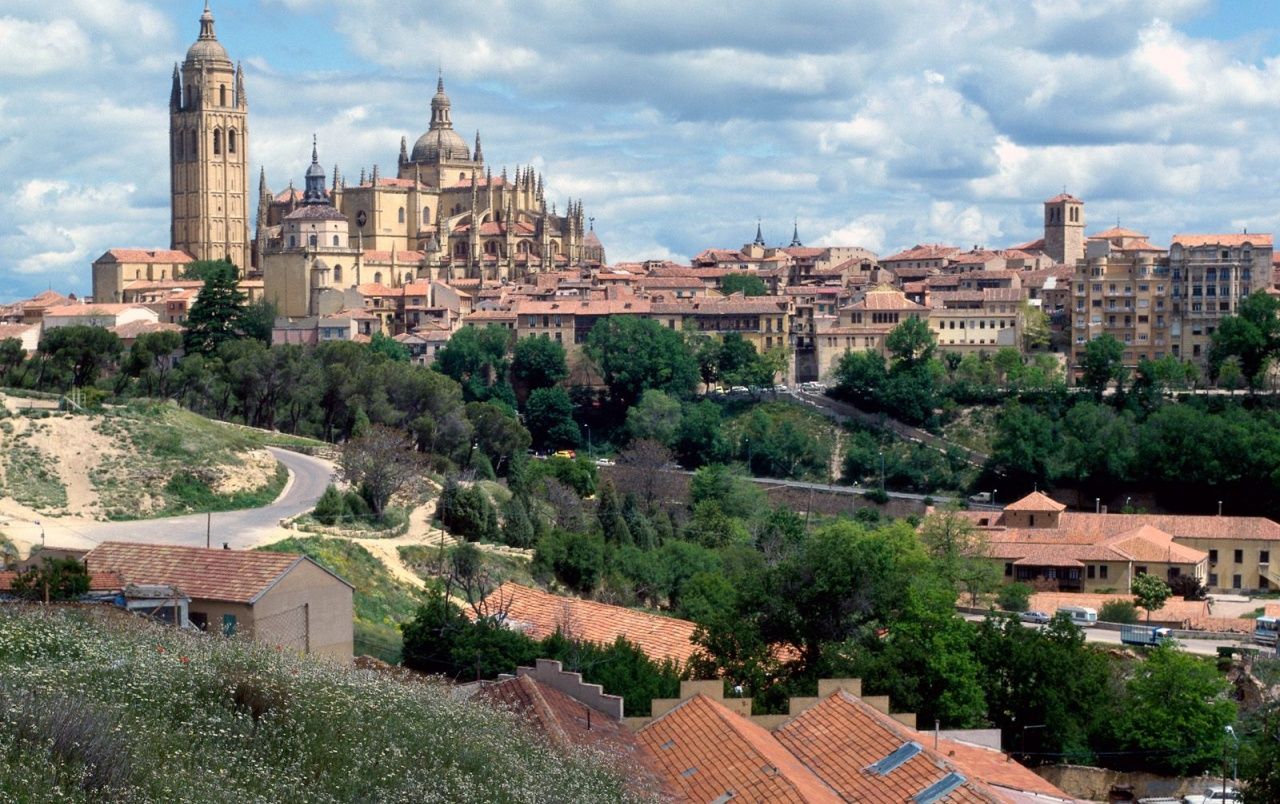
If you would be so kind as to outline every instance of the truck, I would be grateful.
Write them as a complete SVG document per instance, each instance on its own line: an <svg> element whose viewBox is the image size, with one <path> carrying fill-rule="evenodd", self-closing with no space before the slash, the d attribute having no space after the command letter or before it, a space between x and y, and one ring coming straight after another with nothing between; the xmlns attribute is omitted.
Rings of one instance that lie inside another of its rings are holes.
<svg viewBox="0 0 1280 804"><path fill-rule="evenodd" d="M1277 643L1277 635L1280 630L1280 618L1269 616L1260 616L1255 619L1253 641L1258 644L1275 646Z"/></svg>
<svg viewBox="0 0 1280 804"><path fill-rule="evenodd" d="M1166 627L1157 627L1137 625L1121 625L1121 643L1131 645L1156 646L1173 639L1172 630Z"/></svg>

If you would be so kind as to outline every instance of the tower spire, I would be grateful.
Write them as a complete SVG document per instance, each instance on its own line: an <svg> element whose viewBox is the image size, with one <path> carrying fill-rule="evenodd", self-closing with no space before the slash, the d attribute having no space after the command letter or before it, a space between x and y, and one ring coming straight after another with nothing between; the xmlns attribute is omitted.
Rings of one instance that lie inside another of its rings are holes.
<svg viewBox="0 0 1280 804"><path fill-rule="evenodd" d="M483 157L480 133L477 128L475 139L475 143L473 155L474 162L483 162Z"/></svg>
<svg viewBox="0 0 1280 804"><path fill-rule="evenodd" d="M172 76L172 83L170 103L171 111L177 111L181 109L182 105L182 97L181 82L179 70L177 63L175 63Z"/></svg>
<svg viewBox="0 0 1280 804"><path fill-rule="evenodd" d="M802 247L802 244L798 236L798 219L793 222L793 236L789 247L795 248Z"/></svg>
<svg viewBox="0 0 1280 804"><path fill-rule="evenodd" d="M214 28L214 19L209 6L208 0L206 0L203 12L200 18L200 29L199 40L216 40L216 36Z"/></svg>
<svg viewBox="0 0 1280 804"><path fill-rule="evenodd" d="M753 243L753 245L764 246L765 242L762 235L761 220L759 217L757 223L757 229Z"/></svg>

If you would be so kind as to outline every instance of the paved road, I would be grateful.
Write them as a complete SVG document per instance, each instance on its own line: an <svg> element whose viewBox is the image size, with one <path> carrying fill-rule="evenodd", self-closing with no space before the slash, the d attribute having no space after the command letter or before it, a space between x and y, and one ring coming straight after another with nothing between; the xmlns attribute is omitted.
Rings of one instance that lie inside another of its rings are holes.
<svg viewBox="0 0 1280 804"><path fill-rule="evenodd" d="M1189 653L1205 656L1216 656L1218 647L1238 647L1242 644L1240 640L1228 638L1219 635L1211 638L1199 639L1178 639L1177 644L1179 649ZM1098 628L1084 628L1083 630L1087 642L1096 644L1113 645L1118 647L1122 645L1120 632ZM985 615L962 613L963 618L972 622L981 622ZM1044 626L1030 623L1022 623L1025 627L1038 629ZM1253 643L1243 643L1248 645Z"/></svg>
<svg viewBox="0 0 1280 804"><path fill-rule="evenodd" d="M59 522L45 522L45 537L47 545L61 547L91 548L98 543L109 540L204 546L206 542L206 522L211 524L210 544L217 547L225 542L235 549L257 546L274 531L281 519L296 515L310 509L323 493L331 478L333 468L324 461L282 449L269 448L272 454L289 470L290 476L284 491L276 501L265 507L205 515L201 514L138 521L64 524ZM26 535L38 541L39 529L31 525L25 525Z"/></svg>

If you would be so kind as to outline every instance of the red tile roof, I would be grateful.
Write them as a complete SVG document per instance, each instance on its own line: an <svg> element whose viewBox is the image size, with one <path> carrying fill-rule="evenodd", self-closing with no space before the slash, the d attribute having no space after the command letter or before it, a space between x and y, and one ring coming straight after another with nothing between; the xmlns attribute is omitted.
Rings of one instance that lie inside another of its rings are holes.
<svg viewBox="0 0 1280 804"><path fill-rule="evenodd" d="M1061 193L1047 200L1045 203L1057 203L1065 201L1074 202L1080 202L1080 199L1066 193Z"/></svg>
<svg viewBox="0 0 1280 804"><path fill-rule="evenodd" d="M910 248L896 254L881 259L880 263L948 259L959 253L960 248L941 244L918 244Z"/></svg>
<svg viewBox="0 0 1280 804"><path fill-rule="evenodd" d="M153 249L117 248L108 250L103 256L109 256L117 262L124 263L165 263L184 264L193 262L194 258L181 250Z"/></svg>
<svg viewBox="0 0 1280 804"><path fill-rule="evenodd" d="M639 733L640 740L655 757L668 780L679 787L686 800L701 802L724 801L729 799L760 802L838 802L842 800L836 792L766 730L703 695L696 695L645 726Z"/></svg>
<svg viewBox="0 0 1280 804"><path fill-rule="evenodd" d="M113 542L105 542L85 555L85 563L93 571L114 572L128 583L171 585L193 599L252 604L294 566L310 559L298 554L258 551L220 550L178 546Z"/></svg>
<svg viewBox="0 0 1280 804"><path fill-rule="evenodd" d="M1042 493L1035 491L1006 506L1004 510L1011 511L1028 511L1032 512L1055 511L1060 512L1065 510L1066 506Z"/></svg>
<svg viewBox="0 0 1280 804"><path fill-rule="evenodd" d="M509 582L503 584L486 598L483 609L489 611L506 611L506 624L523 632L535 639L545 638L558 630L567 636L590 643L611 645L621 636L636 645L654 661L672 660L683 666L695 651L692 641L695 625L689 621L655 615L618 606L574 598L557 596L543 591Z"/></svg>
<svg viewBox="0 0 1280 804"><path fill-rule="evenodd" d="M1272 247L1272 235L1260 233L1231 233L1227 234L1174 234L1172 243L1186 247L1215 246L1240 246L1247 245Z"/></svg>
<svg viewBox="0 0 1280 804"><path fill-rule="evenodd" d="M125 582L118 574L111 572L91 572L89 580L89 592L102 592L117 591L125 587ZM19 573L11 571L0 571L0 590L10 590Z"/></svg>
<svg viewBox="0 0 1280 804"><path fill-rule="evenodd" d="M111 316L137 309L150 310L141 304L99 303L91 303L89 304L70 304L54 307L46 308L44 313L45 317L78 317Z"/></svg>

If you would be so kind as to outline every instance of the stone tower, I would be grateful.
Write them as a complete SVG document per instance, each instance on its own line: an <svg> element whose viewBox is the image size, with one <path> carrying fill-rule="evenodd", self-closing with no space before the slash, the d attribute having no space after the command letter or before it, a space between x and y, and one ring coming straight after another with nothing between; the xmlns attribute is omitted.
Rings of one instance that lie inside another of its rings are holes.
<svg viewBox="0 0 1280 804"><path fill-rule="evenodd" d="M215 35L214 20L206 1L197 41L190 48L181 67L175 64L170 102L171 232L172 248L183 250L200 260L230 258L242 275L251 264L247 214L249 209L247 104L241 67L233 63Z"/></svg>
<svg viewBox="0 0 1280 804"><path fill-rule="evenodd" d="M1044 252L1057 263L1073 266L1085 256L1085 221L1083 208L1084 202L1068 194L1063 193L1044 202Z"/></svg>

